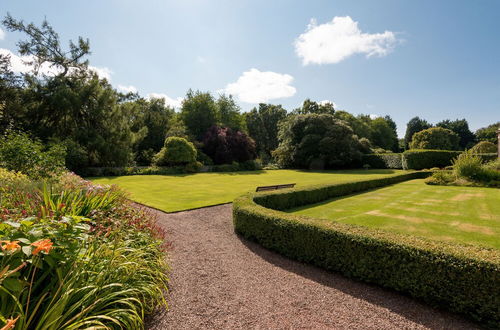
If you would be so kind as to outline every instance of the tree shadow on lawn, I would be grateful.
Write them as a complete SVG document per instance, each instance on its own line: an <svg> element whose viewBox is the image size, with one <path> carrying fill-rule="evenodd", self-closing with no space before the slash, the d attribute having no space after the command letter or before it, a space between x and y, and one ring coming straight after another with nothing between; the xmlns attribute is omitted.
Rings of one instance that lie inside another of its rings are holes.
<svg viewBox="0 0 500 330"><path fill-rule="evenodd" d="M237 234L238 239L252 252L273 265L325 286L338 290L349 295L387 309L401 316L414 322L429 328L450 329L481 329L478 325L460 315L429 306L409 296L402 293L375 285L351 279L340 274L329 271L318 267L293 260L266 249L254 242L248 240Z"/></svg>

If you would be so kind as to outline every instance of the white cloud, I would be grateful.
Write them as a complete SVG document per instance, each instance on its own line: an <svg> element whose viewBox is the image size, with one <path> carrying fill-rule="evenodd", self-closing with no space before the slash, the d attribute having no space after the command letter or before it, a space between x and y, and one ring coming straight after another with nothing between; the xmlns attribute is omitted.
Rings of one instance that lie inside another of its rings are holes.
<svg viewBox="0 0 500 330"><path fill-rule="evenodd" d="M27 73L32 70L32 66L26 63L33 61L34 57L32 56L20 56L15 54L8 49L0 48L0 54L5 55L10 57L10 62L12 71L16 73ZM61 72L61 68L55 66L51 66L47 63L44 63L39 70L39 74L55 75Z"/></svg>
<svg viewBox="0 0 500 330"><path fill-rule="evenodd" d="M183 98L181 97L174 99L171 98L165 94L159 93L150 93L145 97L148 99L156 98L165 100L165 104L175 108L180 108L182 104Z"/></svg>
<svg viewBox="0 0 500 330"><path fill-rule="evenodd" d="M137 92L137 88L131 85L129 86L122 85L118 85L117 87L119 91L120 91L127 94L128 93L135 93Z"/></svg>
<svg viewBox="0 0 500 330"><path fill-rule="evenodd" d="M369 117L373 120L380 117L379 115L375 114L370 114Z"/></svg>
<svg viewBox="0 0 500 330"><path fill-rule="evenodd" d="M11 68L13 72L18 73L27 73L33 70L33 66L26 64L34 60L34 56L30 55L26 56L20 56L7 49L0 48L0 54L9 56L10 58ZM59 66L48 63L43 63L39 70L39 75L44 74L48 76L54 76L59 74L63 72L63 68ZM105 78L110 80L112 72L109 68L104 67L102 68L97 67L89 66L89 69L97 73L100 78Z"/></svg>
<svg viewBox="0 0 500 330"><path fill-rule="evenodd" d="M197 56L196 60L197 62L202 64L205 63L206 63L207 59L201 56Z"/></svg>
<svg viewBox="0 0 500 330"><path fill-rule="evenodd" d="M335 16L332 21L324 24L317 25L316 21L312 19L305 32L296 39L294 44L296 53L302 60L304 65L313 64L330 64L337 63L355 54L366 54L367 57L376 56L384 56L391 52L397 41L394 33L390 31L372 34L362 32L358 26L358 22L353 21L351 17L347 16L343 17Z"/></svg>
<svg viewBox="0 0 500 330"><path fill-rule="evenodd" d="M253 68L241 75L235 83L231 83L227 85L223 92L237 96L240 101L248 103L264 103L270 100L289 97L293 96L296 92L296 88L289 85L293 80L293 76L286 74L282 74L269 71L263 72Z"/></svg>
<svg viewBox="0 0 500 330"><path fill-rule="evenodd" d="M109 82L111 79L111 74L113 73L109 68L105 67L98 67L90 66L89 64L88 68L92 71L93 71L102 79L107 79Z"/></svg>
<svg viewBox="0 0 500 330"><path fill-rule="evenodd" d="M333 105L334 109L337 109L338 107L336 103L332 101L328 100L323 100L317 103L321 105L327 104L329 103Z"/></svg>
<svg viewBox="0 0 500 330"><path fill-rule="evenodd" d="M5 37L5 33L0 27L0 40L3 40Z"/></svg>

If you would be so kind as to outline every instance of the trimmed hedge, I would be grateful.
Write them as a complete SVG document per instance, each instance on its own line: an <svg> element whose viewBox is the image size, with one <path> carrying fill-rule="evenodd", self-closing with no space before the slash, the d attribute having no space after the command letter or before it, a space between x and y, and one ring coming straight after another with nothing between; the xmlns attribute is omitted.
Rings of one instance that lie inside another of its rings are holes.
<svg viewBox="0 0 500 330"><path fill-rule="evenodd" d="M402 153L372 154L362 154L361 165L369 164L371 168L388 169L411 169L415 170L428 169L436 167L443 168L452 164L452 160L460 155L463 151L424 150L423 150L409 150ZM499 156L495 153L476 154L485 162L496 160Z"/></svg>
<svg viewBox="0 0 500 330"><path fill-rule="evenodd" d="M384 154L366 154L362 155L361 161L362 165L368 164L371 168L386 169L402 169L403 165L402 154L400 153L388 153Z"/></svg>
<svg viewBox="0 0 500 330"><path fill-rule="evenodd" d="M184 166L173 166L169 167L155 166L115 167L89 167L81 170L76 173L83 177L117 176L132 175L169 175L189 173L194 173L202 171L202 165L200 162L188 163ZM248 171L256 171L262 169L262 164L257 160L251 160L246 162L220 165L207 166L205 171L212 172L225 172Z"/></svg>
<svg viewBox="0 0 500 330"><path fill-rule="evenodd" d="M430 150L408 150L403 153L403 169L413 169L415 170L428 169L436 167L442 168L448 166L452 164L452 160L458 157L463 151Z"/></svg>
<svg viewBox="0 0 500 330"><path fill-rule="evenodd" d="M498 326L500 321L500 255L498 250L477 247L472 245L460 245L382 231L360 226L339 223L289 214L281 212L275 209L287 209L406 180L427 176L430 172L416 172L408 174L398 175L386 178L255 194L248 194L235 200L233 204L233 219L235 231L239 234L285 256L330 270L339 272L349 277L401 291L435 306L446 308L454 312L462 313L476 320L493 327Z"/></svg>

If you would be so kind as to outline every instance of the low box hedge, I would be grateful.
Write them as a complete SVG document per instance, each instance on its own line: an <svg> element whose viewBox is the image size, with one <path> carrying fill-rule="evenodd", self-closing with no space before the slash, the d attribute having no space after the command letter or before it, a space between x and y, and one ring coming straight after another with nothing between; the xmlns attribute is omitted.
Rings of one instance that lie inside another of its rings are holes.
<svg viewBox="0 0 500 330"><path fill-rule="evenodd" d="M385 154L366 154L362 155L361 162L363 166L366 164L372 168L383 169L402 169L403 165L402 154L400 153L389 153Z"/></svg>
<svg viewBox="0 0 500 330"><path fill-rule="evenodd" d="M339 223L289 214L277 210L308 204L405 180L426 176L428 173L417 172L388 178L303 188L291 190L245 195L235 200L233 204L233 217L235 232L268 248L291 258L330 270L339 272L349 277L376 284L405 293L438 307L464 314L489 326L496 327L500 324L500 255L498 250L477 247L470 245L460 245L382 231L360 226Z"/></svg>

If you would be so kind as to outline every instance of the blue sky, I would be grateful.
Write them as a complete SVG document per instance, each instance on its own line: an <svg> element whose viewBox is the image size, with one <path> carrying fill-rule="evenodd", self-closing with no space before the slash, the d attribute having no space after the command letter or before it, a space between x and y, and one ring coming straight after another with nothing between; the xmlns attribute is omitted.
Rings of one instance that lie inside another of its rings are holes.
<svg viewBox="0 0 500 330"><path fill-rule="evenodd" d="M340 108L356 114L391 115L398 125L398 133L403 136L407 120L417 115L434 123L443 119L467 118L473 130L500 120L500 0L466 1L411 1L407 0L365 1L220 0L136 1L129 0L43 1L1 0L0 14L10 13L15 17L40 24L45 16L64 41L82 36L90 39L92 52L90 63L108 75L113 86L134 88L142 95L165 95L172 104L177 104L189 88L216 93L222 91L233 93L244 111L251 109L259 101L281 104L290 111L307 98L332 101ZM19 35L5 31L0 47L14 52Z"/></svg>

